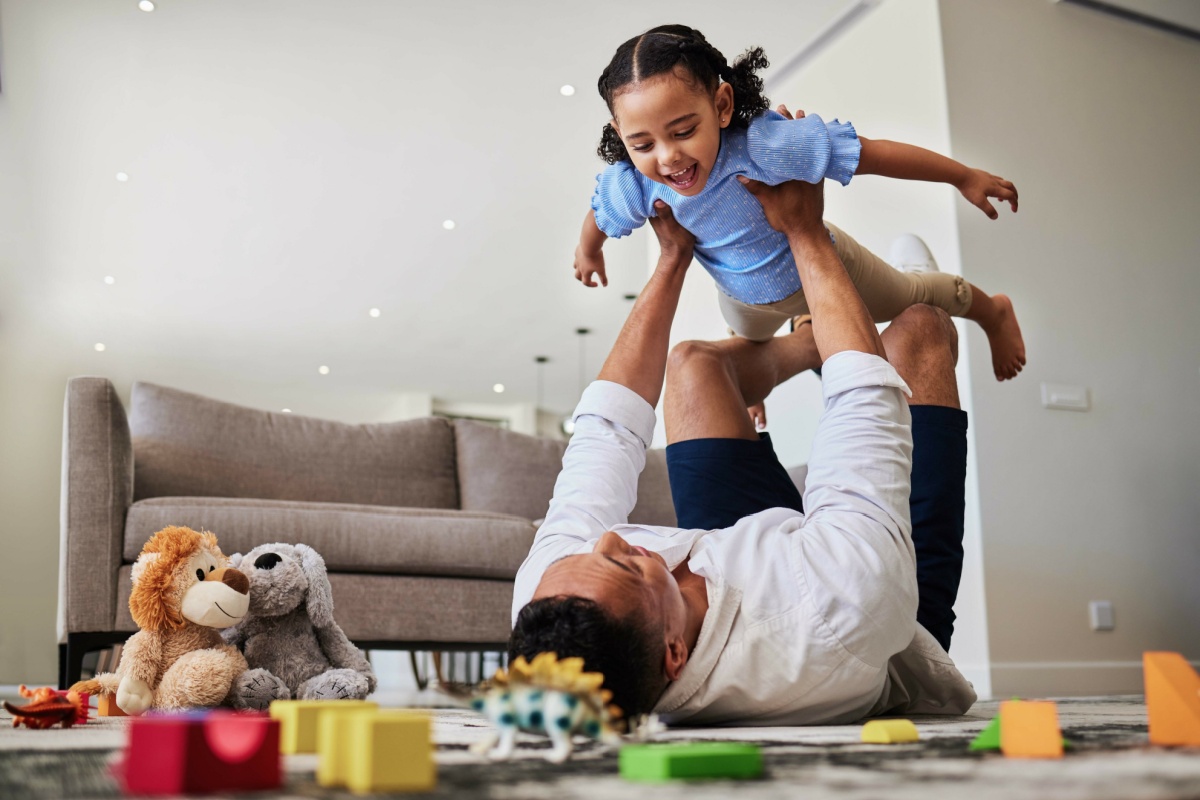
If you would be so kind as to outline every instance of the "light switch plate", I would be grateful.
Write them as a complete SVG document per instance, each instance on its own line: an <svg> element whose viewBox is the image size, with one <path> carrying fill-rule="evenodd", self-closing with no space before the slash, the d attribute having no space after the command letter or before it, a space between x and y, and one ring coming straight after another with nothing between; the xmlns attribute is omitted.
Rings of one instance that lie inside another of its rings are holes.
<svg viewBox="0 0 1200 800"><path fill-rule="evenodd" d="M1089 604L1089 610L1090 626L1093 631L1110 631L1115 629L1113 606L1111 602L1107 601L1091 601Z"/></svg>
<svg viewBox="0 0 1200 800"><path fill-rule="evenodd" d="M1050 409L1081 411L1088 411L1090 407L1089 389L1085 386L1041 383L1042 402L1044 407Z"/></svg>

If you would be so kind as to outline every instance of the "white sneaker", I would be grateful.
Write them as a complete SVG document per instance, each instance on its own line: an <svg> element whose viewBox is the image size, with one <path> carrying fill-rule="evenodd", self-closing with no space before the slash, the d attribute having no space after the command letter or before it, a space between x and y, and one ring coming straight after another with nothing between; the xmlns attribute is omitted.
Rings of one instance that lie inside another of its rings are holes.
<svg viewBox="0 0 1200 800"><path fill-rule="evenodd" d="M922 239L914 234L908 233L895 238L891 246L889 256L889 261L893 267L900 271L911 273L936 272L940 271L932 254Z"/></svg>

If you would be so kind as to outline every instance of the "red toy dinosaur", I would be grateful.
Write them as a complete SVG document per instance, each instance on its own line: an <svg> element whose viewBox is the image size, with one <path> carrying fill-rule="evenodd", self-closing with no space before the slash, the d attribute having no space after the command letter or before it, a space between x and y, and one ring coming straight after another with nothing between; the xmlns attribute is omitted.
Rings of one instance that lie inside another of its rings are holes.
<svg viewBox="0 0 1200 800"><path fill-rule="evenodd" d="M13 727L19 727L22 723L32 729L45 729L59 723L67 729L77 722L87 722L87 695L72 691L63 693L48 687L29 690L25 685L20 685L19 693L31 701L23 706L15 706L6 701L2 705L13 716Z"/></svg>

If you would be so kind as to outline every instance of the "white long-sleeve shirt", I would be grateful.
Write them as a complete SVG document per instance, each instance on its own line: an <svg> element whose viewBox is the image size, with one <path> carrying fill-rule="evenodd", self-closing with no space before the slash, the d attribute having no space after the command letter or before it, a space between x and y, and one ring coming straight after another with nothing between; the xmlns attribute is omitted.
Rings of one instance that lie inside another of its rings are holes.
<svg viewBox="0 0 1200 800"><path fill-rule="evenodd" d="M695 647L678 680L669 685L654 710L669 723L779 725L844 723L881 713L963 713L976 701L975 693L931 634L915 621L918 599L909 507L912 437L905 382L885 360L865 353L843 352L828 359L823 368L824 411L815 436L804 495L805 513L778 507L744 518L730 528L706 531L625 524L636 501L637 481L655 425L654 409L634 392L619 384L597 380L584 392L575 414L576 425L546 518L516 579L512 620L529 601L548 566L563 557L591 551L602 534L611 529L628 542L660 553L672 570L686 559L690 570L706 579L709 606Z"/></svg>

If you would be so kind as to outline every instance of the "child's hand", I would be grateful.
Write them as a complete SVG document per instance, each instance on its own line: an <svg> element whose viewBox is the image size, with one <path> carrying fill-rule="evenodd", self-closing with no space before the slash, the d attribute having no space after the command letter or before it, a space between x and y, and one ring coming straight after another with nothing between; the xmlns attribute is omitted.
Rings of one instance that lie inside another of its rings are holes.
<svg viewBox="0 0 1200 800"><path fill-rule="evenodd" d="M990 202L989 197L1009 202L1014 214L1018 208L1018 193L1013 183L979 169L970 169L967 176L958 187L962 195L970 202L982 210L992 220L998 219L998 213Z"/></svg>
<svg viewBox="0 0 1200 800"><path fill-rule="evenodd" d="M574 269L575 277L586 286L593 287L598 285L593 278L594 275L599 277L600 285L607 286L607 280L604 259L602 251L594 253L587 253L581 243L577 248L575 254Z"/></svg>

